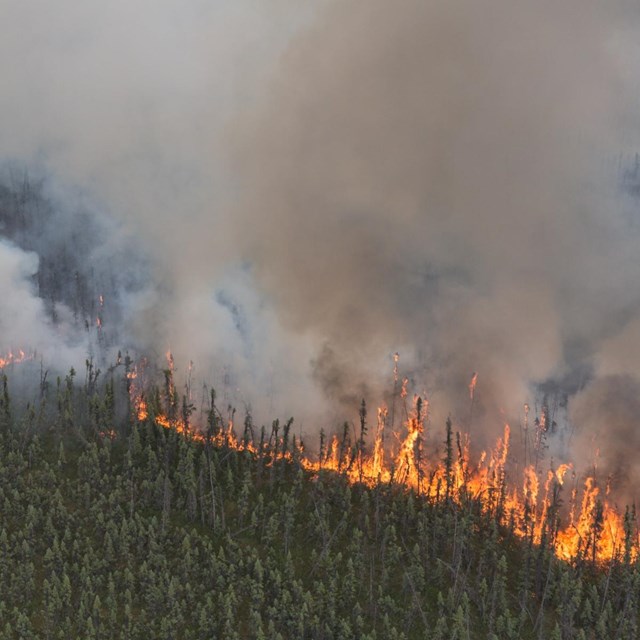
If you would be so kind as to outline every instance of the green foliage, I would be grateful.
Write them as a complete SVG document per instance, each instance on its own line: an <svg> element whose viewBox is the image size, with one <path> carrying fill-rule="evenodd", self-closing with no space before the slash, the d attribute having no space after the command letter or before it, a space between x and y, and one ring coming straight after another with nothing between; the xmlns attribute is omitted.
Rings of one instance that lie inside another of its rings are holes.
<svg viewBox="0 0 640 640"><path fill-rule="evenodd" d="M57 385L57 401L50 428L18 436L10 411L9 391L0 388L0 417L4 417L0 444L0 638L65 638L286 639L532 639L637 638L640 572L628 549L608 567L598 568L583 557L572 566L559 561L548 550L517 541L474 504L424 498L393 484L350 485L342 475L323 470L314 478L296 463L296 444L289 440L291 422L274 424L269 439L262 429L259 445L249 413L245 421L243 438L257 453L234 450L220 438L217 446L177 435L148 420L130 423L128 430L115 423L117 386L109 380L101 391L96 372L89 365L85 390L74 386L74 371ZM211 435L219 435L224 426L213 396L207 425ZM179 410L169 370L162 402ZM447 427L445 466L450 470L454 454L451 427ZM367 409L361 404L359 446L363 450ZM635 514L629 513L625 522L631 537ZM183 418L188 418L192 408L182 403ZM448 472L444 496L451 491Z"/></svg>

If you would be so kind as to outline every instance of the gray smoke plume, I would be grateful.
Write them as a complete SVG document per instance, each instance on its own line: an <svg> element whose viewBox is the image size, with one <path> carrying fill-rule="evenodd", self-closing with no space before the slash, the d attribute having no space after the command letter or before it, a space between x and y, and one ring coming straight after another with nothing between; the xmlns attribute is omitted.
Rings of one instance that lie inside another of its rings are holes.
<svg viewBox="0 0 640 640"><path fill-rule="evenodd" d="M479 372L476 421L484 411L497 425L500 407L512 418L517 405L531 394L531 382L564 377L595 359L605 341L618 334L636 315L640 304L637 205L620 194L618 161L637 140L632 64L638 53L630 43L639 15L619 3L577 2L372 2L334 3L289 47L260 111L252 118L241 118L237 126L236 172L239 177L238 236L249 247L260 286L276 300L282 320L294 331L311 331L326 345L315 362L315 376L338 397L358 389L361 381L376 382L395 349L434 395L442 413L454 411L461 422L468 421L467 385L474 371Z"/></svg>
<svg viewBox="0 0 640 640"><path fill-rule="evenodd" d="M640 430L638 423L640 412L640 379L630 375L613 375L598 378L587 388L572 400L570 417L575 426L575 437L571 445L571 454L590 467L603 486L609 484L618 499L630 503L638 499L637 489L640 478L640 467L637 463L637 453L640 449Z"/></svg>
<svg viewBox="0 0 640 640"><path fill-rule="evenodd" d="M54 336L63 351L67 340L58 338L61 324L70 325L68 333L78 335L82 351L96 350L96 330L86 331L86 325L96 323L99 296L104 294L103 334L110 334L111 344L134 349L163 364L166 349L174 351L179 374L184 374L191 359L200 378L219 387L219 395L246 399L267 396L264 413L299 370L285 371L289 352L306 338L284 337L273 310L253 284L242 247L234 246L222 200L229 183L222 171L222 134L226 123L242 104L255 98L291 33L309 19L310 11L283 0L264 6L260 1L203 3L198 0L79 5L66 0L57 6L38 0L28 6L12 1L0 5L0 76L4 85L0 99L0 163L26 171L29 185L45 177L46 189L26 206L35 221L50 212L57 222L38 222L30 227L42 239L52 233L68 260L63 260L47 245L13 233L14 206L0 206L1 234L27 253L37 272L28 286L32 294L43 299L43 323L59 326ZM15 324L14 346L0 337L0 349L40 343L39 335ZM20 200L20 188L0 175L10 201ZM238 331L238 317L245 314L251 330ZM69 294L80 281L84 302ZM50 274L60 287L50 286L42 274ZM51 253L59 258L51 269ZM83 210L84 222L73 212Z"/></svg>
<svg viewBox="0 0 640 640"><path fill-rule="evenodd" d="M159 358L170 347L183 371L192 359L200 377L268 411L294 413L321 424L356 408L363 395L373 405L393 391L393 353L400 353L400 374L411 377L411 390L428 396L436 424L449 413L480 440L492 439L534 394L537 383L562 380L572 392L591 393L606 406L606 395L595 389L599 375L636 374L640 353L626 346L640 330L638 202L630 169L638 140L638 11L629 2L466 0L318 2L310 8L282 0L273 4L185 1L51 5L43 0L33 3L6 2L0 9L1 148L8 159L46 171L63 201L74 186L102 217L114 218L115 238L91 245L86 256L102 255L125 276L112 287L119 339ZM472 408L467 387L474 372L480 374Z"/></svg>

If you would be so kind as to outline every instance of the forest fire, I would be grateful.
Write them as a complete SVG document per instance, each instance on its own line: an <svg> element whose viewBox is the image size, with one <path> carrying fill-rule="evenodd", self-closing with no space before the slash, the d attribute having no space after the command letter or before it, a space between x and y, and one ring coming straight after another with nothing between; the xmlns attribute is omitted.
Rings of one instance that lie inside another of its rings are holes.
<svg viewBox="0 0 640 640"><path fill-rule="evenodd" d="M564 522L560 514L561 498L565 475L572 467L566 463L553 470L549 469L541 492L539 472L532 464L524 469L522 487L513 486L507 469L509 449L510 428L506 424L503 436L489 454L482 453L477 464L472 464L469 455L469 442L466 436L456 433L456 445L452 443L451 423L447 423L447 445L444 460L426 460L422 452L423 426L416 411L406 424L406 435L396 455L391 455L388 464L383 459L382 430L378 431L374 445L374 454L369 456L359 451L342 446L338 438L334 436L327 456L314 463L303 457L304 468L318 472L323 468L346 474L351 482L364 482L372 487L377 483L399 483L432 500L447 500L462 504L469 499L476 500L487 513L497 515L501 523L523 539L529 539L536 544L551 544L559 558L570 560L581 555L597 561L607 561L628 553L632 559L636 557L640 540L633 521L620 515L606 498L602 498L593 478L588 476L581 491L576 483L571 490L568 521Z"/></svg>
<svg viewBox="0 0 640 640"><path fill-rule="evenodd" d="M261 456L267 466L284 459L295 461L310 474L333 472L344 476L352 484L361 483L367 486L394 485L412 490L428 501L478 508L516 536L533 544L552 547L557 557L569 561L582 558L598 563L614 560L636 560L640 543L634 509L621 514L607 496L602 495L593 475L586 476L581 487L571 462L543 471L540 458L518 471L518 465L510 460L511 430L508 424L492 450L481 452L476 462L472 461L470 435L454 430L451 420L447 420L444 452L428 455L426 447L428 403L417 395L399 434L390 427L387 407L378 408L376 431L372 444L366 437L366 408L363 401L360 411L360 435L356 439L352 425L345 423L342 436L334 435L327 444L322 435L318 456L309 455L300 441L288 441L290 422L279 435L279 422L274 422L270 436L265 436L264 427L259 442L247 422L242 437L236 435L232 410L225 420L217 409L213 393L206 430L195 429L190 422L191 407L185 397L180 412L173 380L173 359L168 355L169 368L165 370L165 395L169 405L169 411L160 410L158 401L151 411L138 372L133 369L128 375L133 410L138 423L149 420L199 442L206 442ZM547 416L537 421L537 430L545 429ZM407 381L403 380L401 398L405 399ZM538 443L543 436L539 433L534 436ZM571 471L571 483L566 481Z"/></svg>

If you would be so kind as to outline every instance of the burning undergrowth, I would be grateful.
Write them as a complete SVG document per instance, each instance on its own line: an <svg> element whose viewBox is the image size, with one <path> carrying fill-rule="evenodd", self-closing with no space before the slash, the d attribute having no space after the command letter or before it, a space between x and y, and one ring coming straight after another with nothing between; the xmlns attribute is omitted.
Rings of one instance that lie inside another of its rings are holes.
<svg viewBox="0 0 640 640"><path fill-rule="evenodd" d="M426 500L463 505L470 501L513 533L536 544L551 545L560 558L588 557L598 561L638 554L636 514L622 505L634 503L635 467L629 460L629 448L633 449L638 383L631 375L597 378L568 376L566 383L547 381L533 395L537 400L516 413L496 409L498 387L479 372L457 378L457 389L451 387L451 378L436 379L411 355L405 376L397 353L384 385L374 375L372 384L349 378L349 354L336 351L326 342L311 365L312 376L327 400L323 416L314 408L315 423L301 426L291 420L260 426L248 395L241 392L242 370L222 364L210 384L196 362L175 363L172 354L153 354L159 334L150 326L150 338L138 335L140 302L145 300L152 279L149 264L141 254L114 272L114 261L134 248L116 229L107 230L101 216L86 211L58 211L44 195L44 187L24 180L19 189L4 189L2 257L5 261L5 350L0 357L0 370L7 375L16 394L12 409L30 429L65 422L74 411L84 413L97 432L116 438L124 426L149 421L203 443L247 451L272 463L278 458L293 462L311 474L334 472L354 483L403 487L415 491ZM250 362L256 349L253 324L242 298L220 289L212 296L238 337L244 360ZM72 244L57 227L77 227ZM361 398L382 403L375 411ZM359 407L357 419L340 423ZM266 403L262 402L256 415L264 416ZM420 386L423 374L431 384Z"/></svg>
<svg viewBox="0 0 640 640"><path fill-rule="evenodd" d="M347 422L333 435L321 431L317 443L308 446L294 427L293 419L273 422L270 428L256 426L249 410L239 418L231 404L222 409L217 403L215 391L211 389L207 407L194 405L189 384L180 395L175 386L173 357L168 354L162 387L145 388L145 368L132 368L126 373L133 415L138 422L150 421L200 442L246 451L271 465L278 460L293 462L309 473L335 472L351 482L371 486L396 486L414 491L427 501L463 506L473 503L482 511L516 536L538 545L548 545L564 560L588 559L594 562L637 558L640 536L634 507L623 507L612 490L612 476L602 477L595 464L589 469L581 469L581 461L555 460L549 453L558 426L548 405L542 404L538 416L530 416L528 405L524 410L524 420L514 435L508 423L492 449L480 452L473 449L470 436L447 418L445 431L432 423L428 399L416 395L409 401L406 377L391 395L391 405L379 407L374 416L369 415L365 401L361 403L357 422ZM478 377L475 373L469 386L470 400L473 404ZM398 374L396 357L395 380Z"/></svg>

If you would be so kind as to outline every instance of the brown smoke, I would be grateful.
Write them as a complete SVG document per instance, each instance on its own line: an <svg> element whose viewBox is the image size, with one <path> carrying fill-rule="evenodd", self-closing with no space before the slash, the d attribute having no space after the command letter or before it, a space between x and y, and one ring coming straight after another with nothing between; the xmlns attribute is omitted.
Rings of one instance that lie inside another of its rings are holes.
<svg viewBox="0 0 640 640"><path fill-rule="evenodd" d="M233 132L235 170L238 179L237 236L250 255L261 287L276 301L282 321L294 331L312 332L325 347L314 371L329 390L340 384L343 397L383 371L390 380L390 354L398 349L406 365L423 375L429 390L442 390L443 411L464 396L471 373L479 370L478 401L494 408L522 402L530 382L565 373L574 363L593 354L603 338L620 329L624 314L639 307L640 295L627 287L640 271L637 264L627 270L636 246L612 196L616 177L605 163L622 149L623 132L635 137L627 72L620 53L632 17L620 5L595 2L417 1L370 0L333 4L289 46L262 106L239 119Z"/></svg>

